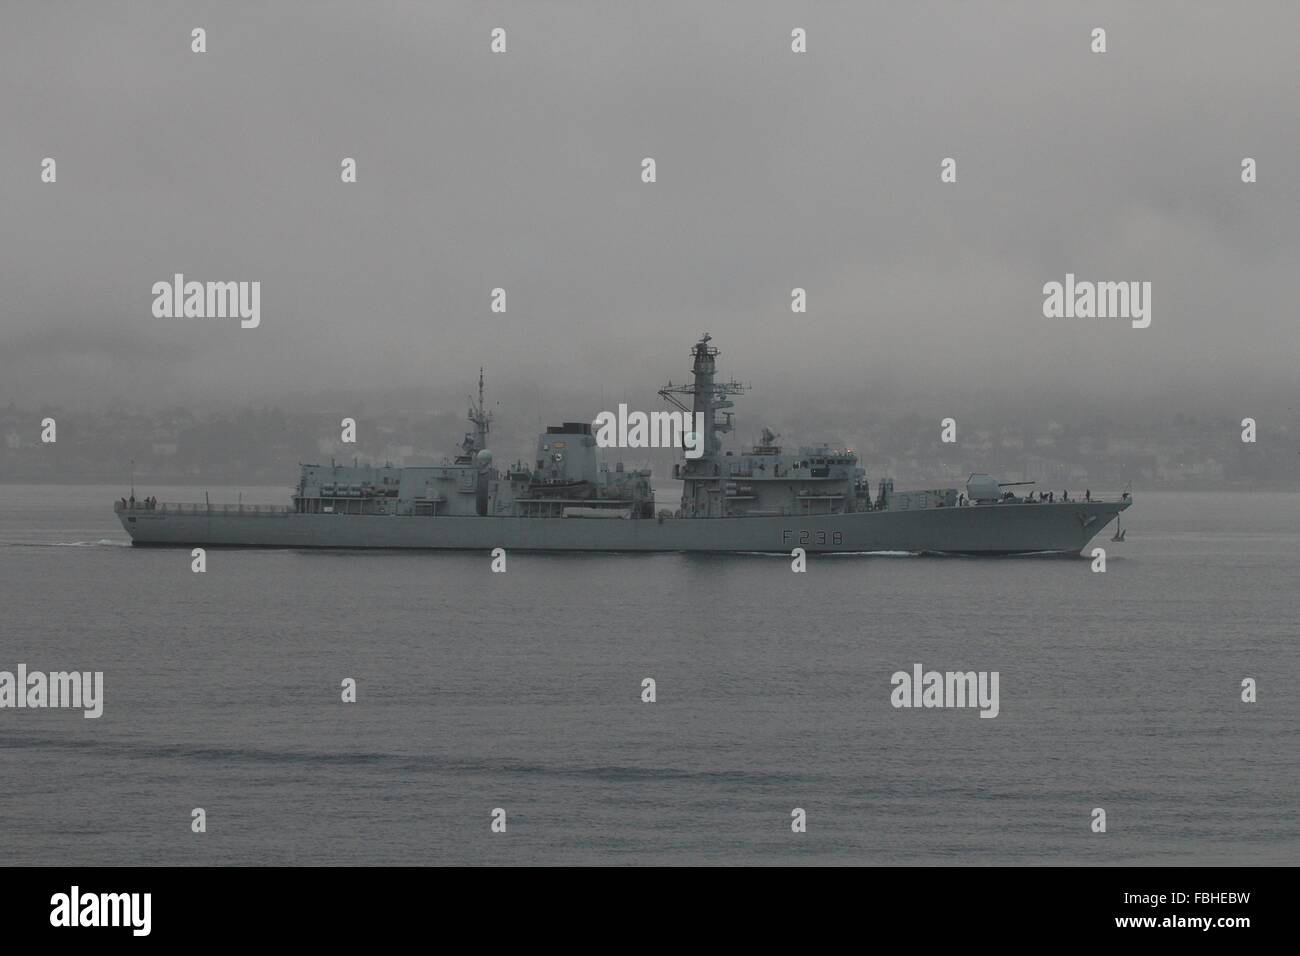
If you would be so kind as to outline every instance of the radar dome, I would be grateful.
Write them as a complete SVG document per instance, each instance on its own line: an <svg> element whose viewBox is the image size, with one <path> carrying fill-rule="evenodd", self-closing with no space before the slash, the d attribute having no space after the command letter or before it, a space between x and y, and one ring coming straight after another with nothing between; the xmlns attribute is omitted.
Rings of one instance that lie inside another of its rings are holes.
<svg viewBox="0 0 1300 956"><path fill-rule="evenodd" d="M491 463L493 459L492 452L487 449L482 449L477 453L476 458L478 462L485 465Z"/></svg>

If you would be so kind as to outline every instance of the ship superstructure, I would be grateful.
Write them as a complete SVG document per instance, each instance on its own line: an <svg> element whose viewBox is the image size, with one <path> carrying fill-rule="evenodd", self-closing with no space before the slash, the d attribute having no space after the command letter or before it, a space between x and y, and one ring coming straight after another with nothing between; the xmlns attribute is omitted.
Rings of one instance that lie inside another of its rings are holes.
<svg viewBox="0 0 1300 956"><path fill-rule="evenodd" d="M727 451L723 437L734 430L733 398L746 390L738 381L718 379L716 348L707 332L691 349L691 384L665 386L658 394L702 429L689 443L701 452L674 465L673 478L683 485L677 509L657 509L649 470L602 462L591 422L566 422L550 426L538 437L532 458L499 469L487 444L493 415L485 407L483 373L480 368L478 397L469 401L469 430L452 460L435 466L303 465L289 506L116 503L116 510L135 544L380 548L689 551L891 551L992 554L1079 551L1132 501L1127 493L1116 500L1059 501L1017 494L987 475L970 475L963 491L952 487L894 492L892 480L881 477L874 500L865 470L851 449L821 443L787 451L772 430L764 428L755 446Z"/></svg>

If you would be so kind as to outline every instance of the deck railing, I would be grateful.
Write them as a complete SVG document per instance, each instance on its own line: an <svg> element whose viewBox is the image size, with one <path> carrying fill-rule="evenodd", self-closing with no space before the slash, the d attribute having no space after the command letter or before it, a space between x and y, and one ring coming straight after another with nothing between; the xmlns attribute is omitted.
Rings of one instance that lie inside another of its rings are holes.
<svg viewBox="0 0 1300 956"><path fill-rule="evenodd" d="M1061 492L1054 492L1054 499L1049 503L1056 504L1116 503L1132 500L1132 492L1093 492L1086 498L1084 493L1075 493L1072 489L1068 500L1062 497ZM1018 504L1048 504L1048 500L1044 497L1040 498L1036 493L1034 500L1030 501L1019 495L1011 499L992 501L986 503L999 505ZM967 498L964 506L970 506L974 503Z"/></svg>
<svg viewBox="0 0 1300 956"><path fill-rule="evenodd" d="M144 501L124 502L120 499L114 502L114 510L118 513L157 513L187 515L223 515L280 516L297 513L295 507L286 505L192 502L159 502L151 507ZM1081 494L1072 494L1069 504L1127 501L1132 499L1131 492L1092 493L1088 500ZM521 499L522 504L586 504L585 500L562 501L555 499ZM1013 500L989 502L993 504L1035 504L1040 502L1027 502L1019 497ZM1054 504L1068 503L1057 495ZM964 505L969 508L973 503L967 500Z"/></svg>
<svg viewBox="0 0 1300 956"><path fill-rule="evenodd" d="M120 499L113 504L116 513L160 513L193 515L228 515L232 514L258 516L276 516L296 513L295 507L282 505L193 502L159 502L151 507L140 501L124 503Z"/></svg>

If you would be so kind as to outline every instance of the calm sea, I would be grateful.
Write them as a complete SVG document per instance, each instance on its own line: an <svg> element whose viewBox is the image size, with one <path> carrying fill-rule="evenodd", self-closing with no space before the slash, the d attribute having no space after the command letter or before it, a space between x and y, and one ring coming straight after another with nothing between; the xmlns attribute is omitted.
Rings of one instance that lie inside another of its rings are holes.
<svg viewBox="0 0 1300 956"><path fill-rule="evenodd" d="M488 554L210 550L206 574L191 573L189 551L131 548L110 509L120 487L0 486L0 669L104 671L104 716L88 721L77 711L0 709L0 851L6 864L752 863L1179 864L1300 862L1297 677L1300 672L1300 494L1137 493L1124 544L1097 539L1109 552L1107 573L1092 573L1088 559L814 556L801 576L780 556L509 555L507 574L490 574ZM918 662L928 669L1000 672L1000 716L981 720L976 710L894 710L889 676ZM285 503L286 488L243 488L243 501ZM193 489L147 488L164 500L202 500ZM340 702L342 679L357 680L357 704ZM1106 809L1107 833L1090 832L1092 808ZM1258 703L1241 702L1241 681L1258 681ZM807 810L807 833L790 832L794 807ZM191 810L206 810L207 833L191 833ZM507 832L491 833L491 812L506 810ZM640 701L645 677L656 680L657 702Z"/></svg>

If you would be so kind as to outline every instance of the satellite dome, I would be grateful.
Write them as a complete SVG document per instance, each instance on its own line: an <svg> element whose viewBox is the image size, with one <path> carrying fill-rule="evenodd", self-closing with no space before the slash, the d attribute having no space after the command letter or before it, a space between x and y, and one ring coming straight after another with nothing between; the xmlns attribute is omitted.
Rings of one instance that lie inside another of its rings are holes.
<svg viewBox="0 0 1300 956"><path fill-rule="evenodd" d="M485 465L491 463L493 457L491 451L487 449L482 449L477 453L476 458L480 463Z"/></svg>

